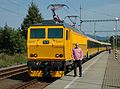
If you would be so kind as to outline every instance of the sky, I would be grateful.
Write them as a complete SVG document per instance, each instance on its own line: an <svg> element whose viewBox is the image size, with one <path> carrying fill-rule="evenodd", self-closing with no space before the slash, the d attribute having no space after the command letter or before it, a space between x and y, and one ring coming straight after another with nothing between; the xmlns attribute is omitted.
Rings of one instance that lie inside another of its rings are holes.
<svg viewBox="0 0 120 89"><path fill-rule="evenodd" d="M61 19L64 19L66 16L71 15L75 15L79 16L80 14L80 4L82 8L81 12L82 16L81 15L82 20L87 20L92 19L92 20L96 19L100 20L109 19L115 19L116 17L119 18L120 16L120 0L0 0L0 27L3 27L6 23L10 26L14 28L18 28L20 27L23 20L26 16L27 12L29 6L32 1L37 5L40 11L40 13L42 13L43 18L47 20L48 19L52 19L52 11L51 13L50 9L47 9L48 5L53 4L59 3L60 4L66 4L69 8L69 9L65 7L62 9L57 11L57 13ZM114 29L115 27L116 22L97 22L85 23L86 22L82 23L82 28L81 30L85 33L94 35L93 34L94 30L99 31L110 31ZM110 36L115 34L115 33L107 32L97 32L96 35L103 36ZM119 31L120 27L120 22L117 22L117 28ZM71 22L67 19L65 19L66 24ZM79 19L77 19L77 27L79 24ZM117 33L118 35L120 32Z"/></svg>

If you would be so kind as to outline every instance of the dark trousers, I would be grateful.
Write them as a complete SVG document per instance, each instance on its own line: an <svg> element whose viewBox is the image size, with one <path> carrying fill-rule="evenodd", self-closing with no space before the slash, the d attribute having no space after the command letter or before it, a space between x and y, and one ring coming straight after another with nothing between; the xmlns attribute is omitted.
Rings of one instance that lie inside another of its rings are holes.
<svg viewBox="0 0 120 89"><path fill-rule="evenodd" d="M109 53L110 55L111 51L109 48Z"/></svg>
<svg viewBox="0 0 120 89"><path fill-rule="evenodd" d="M75 60L74 63L74 76L78 75L77 74L76 70L77 72L77 65L79 68L79 75L82 76L82 60Z"/></svg>

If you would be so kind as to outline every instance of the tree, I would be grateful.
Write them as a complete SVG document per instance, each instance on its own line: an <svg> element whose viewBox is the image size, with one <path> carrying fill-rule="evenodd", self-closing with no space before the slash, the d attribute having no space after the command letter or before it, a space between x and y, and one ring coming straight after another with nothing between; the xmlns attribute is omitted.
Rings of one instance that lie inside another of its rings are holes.
<svg viewBox="0 0 120 89"><path fill-rule="evenodd" d="M11 47L13 45L11 43L12 40L11 40L11 34L13 34L14 35L13 29L9 27L7 24L3 27L3 30L1 34L1 37L0 38L1 38L0 44L1 43L1 50L2 52L6 52L7 53L7 52L10 52L10 49L14 47ZM11 48L10 48L11 47Z"/></svg>
<svg viewBox="0 0 120 89"><path fill-rule="evenodd" d="M37 5L32 2L30 6L29 7L27 16L26 14L26 18L24 18L24 20L22 24L21 25L21 26L23 37L24 35L26 39L27 37L27 31L28 27L32 24L40 23L42 20L42 16L40 12L39 14L39 10L37 6L35 6Z"/></svg>
<svg viewBox="0 0 120 89"><path fill-rule="evenodd" d="M4 28L0 27L0 54L2 52L3 48L3 29Z"/></svg>
<svg viewBox="0 0 120 89"><path fill-rule="evenodd" d="M20 53L27 51L26 50L26 41L22 35L21 34L19 29L16 30L10 27L6 24L3 28L0 28L0 53L14 54L19 52Z"/></svg>

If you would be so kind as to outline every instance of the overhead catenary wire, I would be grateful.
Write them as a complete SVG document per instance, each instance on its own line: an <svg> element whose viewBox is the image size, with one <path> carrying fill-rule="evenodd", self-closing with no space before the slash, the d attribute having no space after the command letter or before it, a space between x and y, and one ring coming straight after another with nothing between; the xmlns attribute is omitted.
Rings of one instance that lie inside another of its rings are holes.
<svg viewBox="0 0 120 89"><path fill-rule="evenodd" d="M109 14L105 13L92 10L81 8L84 10L98 14L99 14L111 17L116 17L116 16ZM68 0L64 0L72 7L72 9L78 13L79 12ZM53 0L57 3L59 3L55 0Z"/></svg>
<svg viewBox="0 0 120 89"><path fill-rule="evenodd" d="M105 13L92 10L86 9L82 9L93 13L100 14L105 16L114 17L118 17L110 14Z"/></svg>
<svg viewBox="0 0 120 89"><path fill-rule="evenodd" d="M91 12L95 13L99 13L101 15L112 17L117 17L109 14L108 14L95 11L91 10L89 10L81 8L81 4L80 6L80 24L82 24L82 22L91 22L93 21L89 21L85 20L87 21L81 19L81 9L85 11L85 10ZM73 11L78 13L79 11L78 12L74 6L73 6L69 0L64 0L68 3L70 3L68 4L72 7ZM101 20L97 21L94 22L102 22L102 20L100 21ZM81 25L80 28L81 30Z"/></svg>
<svg viewBox="0 0 120 89"><path fill-rule="evenodd" d="M97 13L108 16L113 17L117 17L109 14L101 13L96 11L84 9L85 10L90 11L96 13ZM64 0L67 2L71 5L73 10L78 12L68 0ZM90 21L87 20L84 20L84 22L93 22L89 20ZM96 22L103 22L103 20L102 20L97 21L96 19ZM55 0L53 1L57 3L59 3ZM112 19L111 21L113 21ZM82 7L82 9L83 9L83 8ZM67 10L67 12L68 12L68 11ZM70 12L69 11L69 13L70 13ZM106 21L107 21L107 20L106 19ZM109 21L110 21L110 20L109 19Z"/></svg>
<svg viewBox="0 0 120 89"><path fill-rule="evenodd" d="M3 7L1 6L0 5L0 9L8 12L15 15L19 16L23 16L23 15L17 12L11 10Z"/></svg>
<svg viewBox="0 0 120 89"><path fill-rule="evenodd" d="M22 5L17 3L13 0L6 0L9 2L14 5L18 6L24 9L24 10L28 10L22 6L24 5Z"/></svg>
<svg viewBox="0 0 120 89"><path fill-rule="evenodd" d="M100 14L105 16L114 17L118 17L110 14L105 13L92 10L82 8L82 10L84 10L98 14ZM64 0L71 5L73 10L77 12L79 12L68 0Z"/></svg>
<svg viewBox="0 0 120 89"><path fill-rule="evenodd" d="M68 0L65 0L68 4L72 6L72 8L75 13L80 12L75 8L74 7Z"/></svg>

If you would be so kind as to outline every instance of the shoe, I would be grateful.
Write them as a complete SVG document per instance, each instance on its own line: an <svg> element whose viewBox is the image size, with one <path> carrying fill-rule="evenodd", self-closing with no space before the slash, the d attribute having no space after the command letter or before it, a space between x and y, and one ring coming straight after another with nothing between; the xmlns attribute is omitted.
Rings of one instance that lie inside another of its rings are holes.
<svg viewBox="0 0 120 89"><path fill-rule="evenodd" d="M79 77L82 77L82 75L79 75Z"/></svg>
<svg viewBox="0 0 120 89"><path fill-rule="evenodd" d="M74 75L75 78L77 75Z"/></svg>

